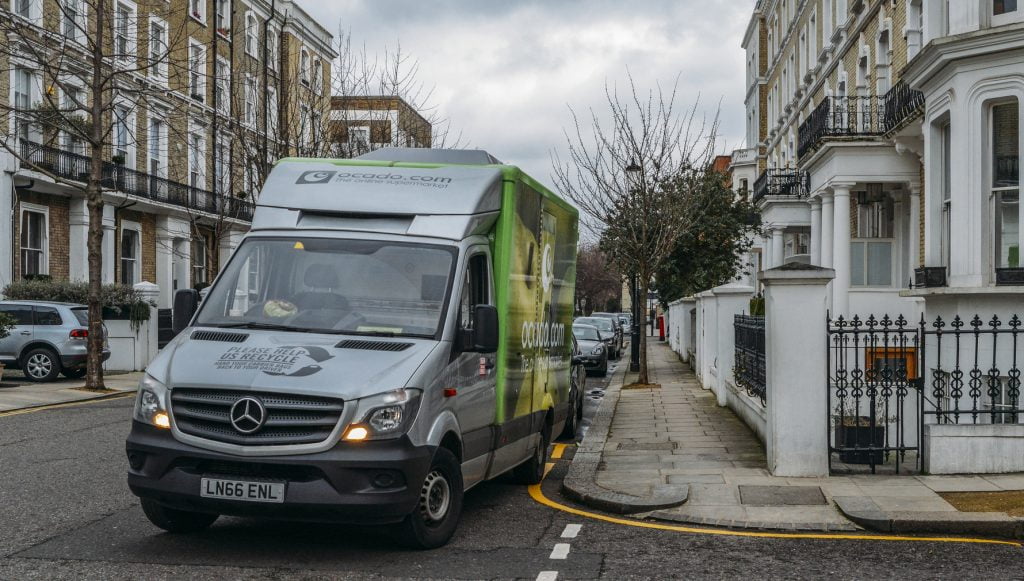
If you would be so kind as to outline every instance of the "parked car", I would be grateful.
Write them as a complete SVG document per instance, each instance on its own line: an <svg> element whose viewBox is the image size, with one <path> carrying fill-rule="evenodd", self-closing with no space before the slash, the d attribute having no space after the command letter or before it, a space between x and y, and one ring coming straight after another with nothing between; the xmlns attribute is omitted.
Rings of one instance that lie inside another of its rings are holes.
<svg viewBox="0 0 1024 581"><path fill-rule="evenodd" d="M602 377L607 375L608 368L609 350L599 329L595 326L582 323L574 323L572 330L573 335L579 346L581 353L580 357L587 372L594 372Z"/></svg>
<svg viewBox="0 0 1024 581"><path fill-rule="evenodd" d="M10 315L17 323L8 336L0 340L0 361L8 368L21 369L28 380L36 382L54 381L60 373L69 378L79 378L85 375L86 367L88 328L88 308L80 304L40 301L0 301L0 312ZM104 348L102 357L104 361L110 357L110 349Z"/></svg>
<svg viewBox="0 0 1024 581"><path fill-rule="evenodd" d="M586 389L586 371L583 352L577 340L573 334L572 338L573 354L571 362L569 408L565 425L561 437L568 439L575 438L583 414L584 396Z"/></svg>
<svg viewBox="0 0 1024 581"><path fill-rule="evenodd" d="M632 315L629 313L618 313L619 320L622 324L624 334L629 335L632 333Z"/></svg>
<svg viewBox="0 0 1024 581"><path fill-rule="evenodd" d="M616 335L618 350L621 351L624 346L624 337L625 333L621 322L617 314L605 312L596 312L589 315L592 317L599 317L611 320L613 323Z"/></svg>

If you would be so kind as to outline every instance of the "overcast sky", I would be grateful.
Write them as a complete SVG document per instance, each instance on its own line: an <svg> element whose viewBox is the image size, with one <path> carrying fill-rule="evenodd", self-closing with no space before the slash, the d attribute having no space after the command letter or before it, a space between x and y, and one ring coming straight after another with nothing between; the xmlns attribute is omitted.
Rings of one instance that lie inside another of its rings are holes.
<svg viewBox="0 0 1024 581"><path fill-rule="evenodd" d="M603 112L604 83L623 85L627 65L640 86L649 87L658 82L670 86L679 76L681 104L689 105L698 97L711 110L722 100L722 150L741 147L744 131L744 55L740 45L753 3L749 0L302 0L301 5L333 33L340 27L351 31L354 43L364 43L375 52L398 42L420 62L420 79L435 87L432 101L471 147L486 149L502 161L517 165L551 186L550 151L566 149L563 131L571 122L569 105L581 113L592 107Z"/></svg>

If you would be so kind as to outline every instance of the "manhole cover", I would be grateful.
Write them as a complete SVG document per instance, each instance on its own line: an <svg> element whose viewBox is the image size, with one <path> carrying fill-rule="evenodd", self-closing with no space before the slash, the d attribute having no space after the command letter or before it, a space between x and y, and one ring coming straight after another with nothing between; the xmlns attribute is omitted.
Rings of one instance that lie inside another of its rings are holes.
<svg viewBox="0 0 1024 581"><path fill-rule="evenodd" d="M664 450L675 450L677 446L677 442L662 442L660 443L620 443L618 447L619 450L634 450L638 451L647 450L653 450L657 451Z"/></svg>
<svg viewBox="0 0 1024 581"><path fill-rule="evenodd" d="M827 503L819 486L772 486L740 485L739 490L742 504L754 506L782 506L805 505L823 505Z"/></svg>

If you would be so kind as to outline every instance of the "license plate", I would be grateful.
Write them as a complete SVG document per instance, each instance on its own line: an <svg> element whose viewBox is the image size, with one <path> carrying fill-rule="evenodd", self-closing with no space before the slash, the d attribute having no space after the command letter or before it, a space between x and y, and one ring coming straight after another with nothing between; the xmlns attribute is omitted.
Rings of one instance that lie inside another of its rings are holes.
<svg viewBox="0 0 1024 581"><path fill-rule="evenodd" d="M259 502L284 503L285 484L278 482L261 482L229 480L212 478L201 478L200 497Z"/></svg>

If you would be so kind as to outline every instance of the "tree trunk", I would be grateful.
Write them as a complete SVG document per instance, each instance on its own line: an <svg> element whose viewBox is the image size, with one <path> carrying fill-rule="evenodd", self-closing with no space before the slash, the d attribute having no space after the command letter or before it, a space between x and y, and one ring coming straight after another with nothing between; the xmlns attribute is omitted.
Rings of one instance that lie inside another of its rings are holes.
<svg viewBox="0 0 1024 581"><path fill-rule="evenodd" d="M104 130L103 107L104 84L103 67L104 56L103 49L104 30L107 8L105 0L100 0L96 5L96 40L92 44L92 75L90 87L92 93L91 114L91 146L90 173L86 191L89 222L87 239L88 269L88 305L89 331L87 341L87 363L86 388L99 390L104 388L102 361L104 338L102 318L102 280L103 204L102 187Z"/></svg>
<svg viewBox="0 0 1024 581"><path fill-rule="evenodd" d="M646 303L649 290L649 284L645 282L641 282L637 299L640 303L643 310L643 316L641 320L633 322L640 325L641 331L639 335L639 372L637 382L639 384L648 384L649 380L647 354L647 344L646 321L649 314L647 311ZM649 280L649 277L642 277L641 281Z"/></svg>

